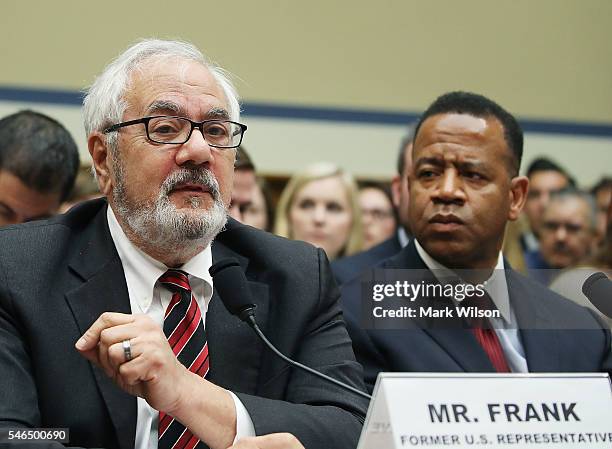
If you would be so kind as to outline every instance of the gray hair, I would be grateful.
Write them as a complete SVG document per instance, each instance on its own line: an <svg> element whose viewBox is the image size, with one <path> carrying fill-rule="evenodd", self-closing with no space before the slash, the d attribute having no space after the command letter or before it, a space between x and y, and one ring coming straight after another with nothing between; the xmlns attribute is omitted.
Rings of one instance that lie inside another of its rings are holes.
<svg viewBox="0 0 612 449"><path fill-rule="evenodd" d="M209 70L225 94L231 120L238 121L240 114L240 106L238 94L231 80L229 73L211 61L199 50L193 45L187 42L152 39L144 39L131 46L109 64L105 68L86 92L83 103L83 108L85 131L88 136L95 131L102 131L108 126L121 121L127 105L123 97L129 83L133 71L141 68L146 61L152 58L159 59L180 58L200 63ZM112 147L116 146L116 135L113 133L107 136L107 143Z"/></svg>
<svg viewBox="0 0 612 449"><path fill-rule="evenodd" d="M553 202L563 202L569 199L577 199L583 201L587 204L588 212L588 217L590 228L593 230L597 229L597 212L598 214L597 204L594 198L590 193L570 187L551 193L550 201L549 202L544 213L550 208L554 207Z"/></svg>

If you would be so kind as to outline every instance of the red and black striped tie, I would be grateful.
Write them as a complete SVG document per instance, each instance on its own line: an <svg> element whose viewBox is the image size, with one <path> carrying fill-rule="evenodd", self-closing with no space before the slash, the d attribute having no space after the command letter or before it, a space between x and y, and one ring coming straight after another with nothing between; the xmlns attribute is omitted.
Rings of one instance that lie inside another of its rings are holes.
<svg viewBox="0 0 612 449"><path fill-rule="evenodd" d="M169 270L160 277L159 281L172 292L172 298L165 312L163 329L170 345L178 360L191 371L203 377L208 373L209 367L208 349L201 311L192 292L187 274L179 270ZM158 449L192 449L196 447L206 447L203 443L179 422L161 410L159 414L158 436Z"/></svg>

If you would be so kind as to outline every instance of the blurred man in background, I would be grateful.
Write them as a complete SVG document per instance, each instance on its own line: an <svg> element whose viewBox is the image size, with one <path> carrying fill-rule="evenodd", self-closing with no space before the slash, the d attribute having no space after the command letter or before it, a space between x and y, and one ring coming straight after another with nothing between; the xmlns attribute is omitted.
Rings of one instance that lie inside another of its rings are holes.
<svg viewBox="0 0 612 449"><path fill-rule="evenodd" d="M603 240L605 236L606 232L608 211L612 202L612 178L608 177L604 177L594 185L590 192L594 196L597 206L597 226L600 237Z"/></svg>
<svg viewBox="0 0 612 449"><path fill-rule="evenodd" d="M530 228L521 234L520 242L525 255L527 266L529 268L542 268L533 261L538 260L537 255L539 247L539 239L543 214L552 194L570 186L574 186L575 182L567 173L567 172L554 162L545 158L538 158L531 163L527 170L527 176L529 180L529 190L524 210L525 215Z"/></svg>
<svg viewBox="0 0 612 449"><path fill-rule="evenodd" d="M597 219L597 213L595 201L590 194L573 189L567 189L552 194L543 214L540 231L540 251L542 258L541 264L546 268L561 269L572 267L583 261L595 251L598 242Z"/></svg>
<svg viewBox="0 0 612 449"><path fill-rule="evenodd" d="M79 166L79 158L77 146L68 131L57 121L45 115L33 111L25 110L0 119L0 226L21 223L38 219L48 218L56 213L61 203L68 195L72 188Z"/></svg>
<svg viewBox="0 0 612 449"><path fill-rule="evenodd" d="M393 236L370 249L351 256L340 259L332 263L332 269L337 283L341 285L357 276L363 271L396 254L409 243L410 239L408 179L408 174L412 167L412 143L414 130L412 126L409 126L406 134L401 142L397 158L397 174L392 178L391 189L393 204L397 214L399 224Z"/></svg>
<svg viewBox="0 0 612 449"><path fill-rule="evenodd" d="M576 303L590 308L612 327L612 318L605 315L594 306L583 293L582 287L587 278L597 272L603 272L612 279L612 204L608 203L608 208L603 217L605 228L602 235L600 229L597 233L603 236L601 241L591 255L580 259L572 268L552 273L552 279L549 288ZM565 233L565 238L570 242L562 246L569 247L567 253L574 253L578 260L578 254L586 250L579 247L580 245L589 246L588 237L583 235L589 231L585 228L592 227L593 215L593 199L584 193L577 193L574 202L583 201L589 204L590 212L579 212L575 215L564 217L567 221L566 229L561 229L560 220L553 221L548 210L546 212L544 227L550 227L551 238L560 233L559 238ZM565 264L569 258L567 254L558 254L558 249L556 254L550 258ZM552 204L563 200L557 196L568 196L571 202L571 191L553 196ZM547 239L548 230L544 228L542 240L544 249ZM585 220L589 223L583 227L581 223L579 232L576 227L578 222L585 223L584 214L589 217ZM575 233L569 230L573 225ZM557 211L556 215L561 215L561 211ZM572 206L565 205L566 210ZM550 219L550 226L546 224ZM584 210L584 206L579 208ZM597 218L602 219L601 215Z"/></svg>
<svg viewBox="0 0 612 449"><path fill-rule="evenodd" d="M243 214L252 201L256 185L256 173L254 164L243 145L237 149L236 155L236 159L234 167L234 177L231 202L229 210L229 216L243 223Z"/></svg>
<svg viewBox="0 0 612 449"><path fill-rule="evenodd" d="M574 180L559 165L547 158L539 157L531 162L526 173L529 180L529 190L527 199L522 215L519 220L509 223L506 232L503 250L505 256L514 268L524 273L530 270L546 268L539 250L540 243L539 241L542 216L552 194L575 184Z"/></svg>
<svg viewBox="0 0 612 449"><path fill-rule="evenodd" d="M273 223L274 214L271 193L264 178L257 177L255 166L244 146L240 146L237 150L234 168L234 178L232 194L232 199L229 210L229 215L240 222L263 230L270 231Z"/></svg>
<svg viewBox="0 0 612 449"><path fill-rule="evenodd" d="M274 211L271 191L263 177L257 177L251 200L241 212L242 223L270 232L274 221Z"/></svg>

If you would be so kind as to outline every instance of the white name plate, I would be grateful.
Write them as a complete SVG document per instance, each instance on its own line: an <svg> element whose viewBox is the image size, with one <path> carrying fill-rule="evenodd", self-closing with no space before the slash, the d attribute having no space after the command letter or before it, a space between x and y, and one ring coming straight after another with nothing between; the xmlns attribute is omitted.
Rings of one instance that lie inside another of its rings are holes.
<svg viewBox="0 0 612 449"><path fill-rule="evenodd" d="M378 378L357 449L442 448L561 448L565 449L584 448L612 448L612 390L609 377L601 373L561 374L521 374L381 373Z"/></svg>

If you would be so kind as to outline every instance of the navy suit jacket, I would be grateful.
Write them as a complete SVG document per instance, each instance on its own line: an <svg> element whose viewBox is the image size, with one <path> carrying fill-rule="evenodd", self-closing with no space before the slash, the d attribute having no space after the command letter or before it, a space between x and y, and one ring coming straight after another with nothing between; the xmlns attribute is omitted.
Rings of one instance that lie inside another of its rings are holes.
<svg viewBox="0 0 612 449"><path fill-rule="evenodd" d="M398 238L397 231L392 237L373 247L365 251L333 261L331 264L333 274L339 286L353 279L367 269L373 267L382 261L395 255L402 249Z"/></svg>
<svg viewBox="0 0 612 449"><path fill-rule="evenodd" d="M95 200L76 207L66 214L49 220L0 229L0 427L69 427L71 446L98 447L128 449L134 446L137 413L136 398L122 391L104 373L78 354L74 347L76 340L105 311L130 313L130 303L123 268L108 229L105 200ZM338 301L338 294L324 253L307 244L289 241L238 223L230 219L226 228L215 240L212 247L213 262L229 256L237 258L245 272L257 306L256 315L259 325L270 340L285 354L358 388L363 388L361 367L355 362ZM257 434L285 431L293 433L309 448L355 448L367 406L366 400L288 366L263 346L247 325L228 313L215 290L205 318L211 368L206 379L236 393L250 414Z"/></svg>
<svg viewBox="0 0 612 449"><path fill-rule="evenodd" d="M515 312L520 329L520 336L530 372L612 372L612 356L610 346L610 333L593 312L558 295L537 282L529 279L507 267L506 274L511 306ZM362 281L372 274L366 273L342 287L342 299L345 317L357 359L364 367L366 384L371 392L379 372L495 372L492 364L470 330L459 326L455 329L428 327L409 319L405 329L381 329L365 330L362 325L361 296ZM407 269L428 270L412 242L398 254L378 265L376 269Z"/></svg>

